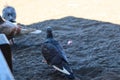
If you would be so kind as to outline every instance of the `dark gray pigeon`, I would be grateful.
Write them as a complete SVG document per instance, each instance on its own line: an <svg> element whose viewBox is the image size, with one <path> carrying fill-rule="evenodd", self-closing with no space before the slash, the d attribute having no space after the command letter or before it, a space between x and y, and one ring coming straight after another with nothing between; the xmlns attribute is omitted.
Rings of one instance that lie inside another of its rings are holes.
<svg viewBox="0 0 120 80"><path fill-rule="evenodd" d="M47 37L46 41L42 44L41 48L42 54L46 61L48 65L50 65L57 70L65 74L68 78L72 79L76 78L75 77L72 70L69 65L69 64L65 55L65 52L64 52L62 47L61 46L58 42L59 41L56 41L53 37L52 31L51 27L48 27L47 30Z"/></svg>

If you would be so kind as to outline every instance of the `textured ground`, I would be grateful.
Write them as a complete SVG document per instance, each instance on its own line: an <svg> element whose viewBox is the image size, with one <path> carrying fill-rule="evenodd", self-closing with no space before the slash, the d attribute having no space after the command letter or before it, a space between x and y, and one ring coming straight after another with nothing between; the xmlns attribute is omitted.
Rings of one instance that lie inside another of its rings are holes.
<svg viewBox="0 0 120 80"><path fill-rule="evenodd" d="M28 24L26 28L33 28L42 30L42 33L37 35L33 34L29 34L17 37L15 40L16 45L12 46L13 57L14 75L16 80L67 80L64 76L64 75L54 71L55 70L44 63L42 63L42 61L43 57L42 57L40 49L40 44L44 41L46 36L45 32L45 28L49 26L51 26L52 27L54 31L53 31L55 38L55 39L59 41L63 47L65 51L71 66L76 76L82 80L120 80L120 25L110 23L106 22L102 22L98 21L85 19L72 17L65 17L65 18L54 20L49 20L29 25ZM71 45L67 45L68 40L72 40L73 43Z"/></svg>

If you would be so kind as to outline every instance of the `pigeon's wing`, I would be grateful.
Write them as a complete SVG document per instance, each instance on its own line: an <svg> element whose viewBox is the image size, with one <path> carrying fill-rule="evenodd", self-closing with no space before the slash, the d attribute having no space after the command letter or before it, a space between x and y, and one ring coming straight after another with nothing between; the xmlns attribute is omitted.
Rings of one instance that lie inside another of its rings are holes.
<svg viewBox="0 0 120 80"><path fill-rule="evenodd" d="M48 39L47 38L46 43L50 43L56 47L58 51L58 54L62 56L66 61L67 63L67 58L64 51L63 52L63 48L57 40L53 39Z"/></svg>
<svg viewBox="0 0 120 80"><path fill-rule="evenodd" d="M49 65L50 64L51 64L52 59L57 55L55 47L53 45L49 43L43 43L41 47L42 54L45 59Z"/></svg>
<svg viewBox="0 0 120 80"><path fill-rule="evenodd" d="M60 55L67 61L67 58L62 46L61 45L58 41L54 40L54 43L53 43L56 47L57 48Z"/></svg>
<svg viewBox="0 0 120 80"><path fill-rule="evenodd" d="M53 44L49 43L43 43L42 46L41 50L42 48L42 54L45 59L46 59L47 63L52 65L53 64L58 64L63 60L67 62L64 58L60 53L59 51Z"/></svg>
<svg viewBox="0 0 120 80"><path fill-rule="evenodd" d="M56 48L54 52L57 54L52 58L51 63L52 67L53 67L57 70L67 75L73 76L73 74L72 70L69 65L67 61L66 60L62 54L61 56L62 53L60 52L63 52L57 49Z"/></svg>
<svg viewBox="0 0 120 80"><path fill-rule="evenodd" d="M61 54L61 51L56 48L53 44L49 43L45 43L43 44L42 45L42 53L44 57L48 64L55 68L57 70L66 74L70 75L71 73L71 69L69 68L69 64L68 63Z"/></svg>

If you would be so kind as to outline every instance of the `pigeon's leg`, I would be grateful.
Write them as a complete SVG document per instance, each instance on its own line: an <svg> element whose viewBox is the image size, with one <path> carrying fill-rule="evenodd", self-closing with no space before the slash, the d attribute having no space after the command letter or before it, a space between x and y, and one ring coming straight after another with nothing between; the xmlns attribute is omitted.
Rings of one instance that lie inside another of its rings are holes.
<svg viewBox="0 0 120 80"><path fill-rule="evenodd" d="M13 37L12 39L9 40L10 44L13 45L15 44L14 41Z"/></svg>
<svg viewBox="0 0 120 80"><path fill-rule="evenodd" d="M11 39L12 43L12 44L16 44L14 42L14 38Z"/></svg>

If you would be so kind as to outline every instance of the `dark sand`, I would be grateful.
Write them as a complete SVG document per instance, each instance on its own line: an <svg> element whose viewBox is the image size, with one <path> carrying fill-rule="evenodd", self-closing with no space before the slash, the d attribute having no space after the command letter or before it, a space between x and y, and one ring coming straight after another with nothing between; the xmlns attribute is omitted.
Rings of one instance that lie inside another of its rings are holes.
<svg viewBox="0 0 120 80"><path fill-rule="evenodd" d="M16 80L68 80L64 75L58 72L55 72L54 69L49 66L45 63L41 63L43 58L41 54L40 47L41 43L44 42L46 36L45 31L46 27L51 26L53 29L53 31L55 39L59 41L63 47L65 51L69 61L70 65L74 72L76 76L82 80L120 80L120 25L114 24L108 22L104 22L80 18L70 17L71 16L60 19L43 21L44 22L39 22L34 24L28 25L24 28L33 28L42 30L42 33L37 35L33 34L28 34L15 38L15 41L16 45L12 46L13 60L13 65L14 75ZM74 41L71 45L67 45L67 42L70 40Z"/></svg>

